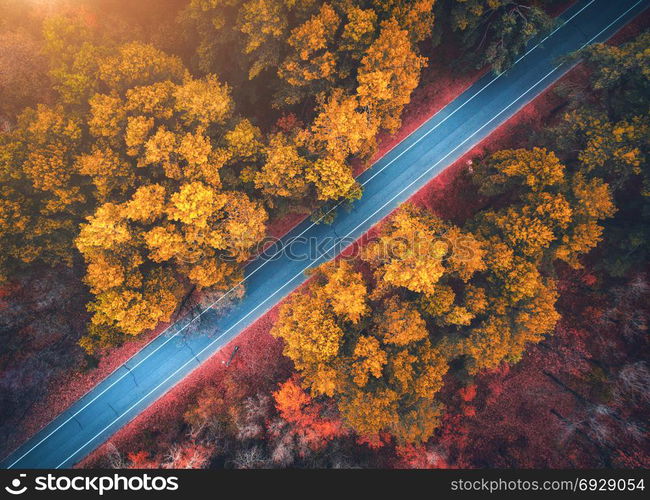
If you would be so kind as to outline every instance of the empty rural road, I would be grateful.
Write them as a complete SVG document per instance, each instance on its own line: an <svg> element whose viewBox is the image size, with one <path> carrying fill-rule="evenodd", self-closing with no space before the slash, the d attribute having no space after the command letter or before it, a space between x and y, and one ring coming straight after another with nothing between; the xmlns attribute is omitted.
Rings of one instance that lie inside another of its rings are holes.
<svg viewBox="0 0 650 500"><path fill-rule="evenodd" d="M193 318L187 317L172 326L0 463L3 468L50 468L71 467L146 408L298 286L306 280L305 269L331 259L348 242L359 237L439 173L469 150L570 69L571 63L558 64L558 58L591 43L604 41L648 6L650 0L580 0L560 16L555 30L542 40L534 41L511 69L500 75L488 74L429 120L358 178L364 187L364 196L348 210L338 207L336 221L331 225L302 223L283 238L282 245L291 245L294 255L300 253L305 239L316 238L322 245L306 260L293 260L284 251L273 257L270 253L251 262L245 269L246 296L224 316L219 317L210 309Z"/></svg>

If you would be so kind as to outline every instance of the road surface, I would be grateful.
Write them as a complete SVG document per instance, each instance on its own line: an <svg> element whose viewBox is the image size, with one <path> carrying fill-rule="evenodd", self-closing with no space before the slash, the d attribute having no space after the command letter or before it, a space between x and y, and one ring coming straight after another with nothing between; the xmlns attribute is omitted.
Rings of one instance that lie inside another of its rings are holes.
<svg viewBox="0 0 650 500"><path fill-rule="evenodd" d="M306 280L305 270L332 258L349 242L356 239L503 123L571 68L571 63L558 64L558 58L592 43L606 40L622 26L648 7L650 0L581 0L561 15L554 31L542 39L533 42L512 68L499 76L489 73L399 144L358 178L364 187L364 196L349 210L336 206L337 218L331 226L305 221L287 234L280 243L293 252L268 252L250 263L245 270L246 295L233 309L219 318L211 308L192 318L187 317L172 326L65 411L2 462L2 468L52 468L71 467L146 408L298 286ZM304 256L309 238L318 242L307 259L292 259L290 254Z"/></svg>

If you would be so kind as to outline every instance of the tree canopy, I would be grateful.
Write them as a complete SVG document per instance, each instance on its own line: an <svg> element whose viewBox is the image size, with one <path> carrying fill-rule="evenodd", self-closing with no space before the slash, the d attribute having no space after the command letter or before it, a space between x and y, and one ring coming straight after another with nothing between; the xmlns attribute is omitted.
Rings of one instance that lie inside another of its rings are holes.
<svg viewBox="0 0 650 500"><path fill-rule="evenodd" d="M615 213L609 186L597 177L587 177L581 172L569 173L554 153L540 148L499 151L481 162L474 178L479 194L504 201L475 214L462 229L408 203L383 224L378 236L366 245L357 264L342 260L322 265L313 275L306 293L296 293L281 309L273 334L284 339L286 355L292 359L311 395L333 397L345 422L361 435L376 441L386 432L402 444L428 441L439 424L442 406L437 396L452 365L472 374L520 359L528 344L539 342L552 332L560 316L555 307L558 293L553 274L553 263L561 260L572 266L581 266L580 258L597 244L603 235L601 222Z"/></svg>

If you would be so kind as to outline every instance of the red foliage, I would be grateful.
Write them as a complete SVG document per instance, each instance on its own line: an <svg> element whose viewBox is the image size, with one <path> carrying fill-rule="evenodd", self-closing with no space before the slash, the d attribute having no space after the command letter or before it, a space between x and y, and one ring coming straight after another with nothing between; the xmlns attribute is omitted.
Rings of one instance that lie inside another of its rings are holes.
<svg viewBox="0 0 650 500"><path fill-rule="evenodd" d="M153 469L159 467L159 463L151 458L149 453L145 451L139 451L127 454L127 459L130 463L129 468L136 469Z"/></svg>
<svg viewBox="0 0 650 500"><path fill-rule="evenodd" d="M436 469L449 468L443 456L430 447L423 445L406 445L397 447L395 451L397 459L394 465L395 468L406 469Z"/></svg>
<svg viewBox="0 0 650 500"><path fill-rule="evenodd" d="M277 120L276 125L279 129L286 133L289 133L295 129L300 128L304 125L297 117L294 113L287 113L289 114L284 114Z"/></svg>
<svg viewBox="0 0 650 500"><path fill-rule="evenodd" d="M378 450L392 443L392 438L389 434L383 433L379 433L381 434L370 436L357 436L356 440L355 440L358 445L365 446L372 450Z"/></svg>
<svg viewBox="0 0 650 500"><path fill-rule="evenodd" d="M291 212L280 217L270 220L266 229L267 235L274 238L281 238L288 232L307 218L307 215L303 213Z"/></svg>
<svg viewBox="0 0 650 500"><path fill-rule="evenodd" d="M459 394L462 400L466 402L472 401L476 396L477 392L477 389L475 384L471 384L459 390Z"/></svg>
<svg viewBox="0 0 650 500"><path fill-rule="evenodd" d="M279 386L279 390L273 393L276 407L281 417L288 422L293 425L292 431L300 436L303 441L313 450L318 450L324 447L327 442L334 438L347 434L339 418L326 418L322 416L324 409L323 405L315 402L301 387L295 375Z"/></svg>

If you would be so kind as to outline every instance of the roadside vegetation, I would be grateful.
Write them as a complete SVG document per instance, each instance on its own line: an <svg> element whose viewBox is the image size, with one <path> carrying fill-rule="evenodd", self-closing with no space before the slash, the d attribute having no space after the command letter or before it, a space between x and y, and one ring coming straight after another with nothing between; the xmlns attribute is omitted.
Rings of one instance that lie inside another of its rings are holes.
<svg viewBox="0 0 650 500"><path fill-rule="evenodd" d="M369 165L382 137L396 133L432 53L452 45L461 55L449 64L460 75L488 67L501 72L510 66L529 40L552 29L560 1L430 0L403 1L179 0L163 13L149 0L131 6L119 0L102 0L83 6L62 0L49 6L0 0L0 183L1 393L4 444L10 443L10 431L47 393L47 381L76 370L88 371L117 348L236 287L240 297L243 266L273 225L292 215L325 214L331 204L364 196L353 175ZM499 373L534 366L556 392L574 396L571 409L552 407L553 418L571 432L578 466L647 464L642 416L648 405L641 389L650 379L642 354L647 353L646 324L648 221L648 33L643 33L619 46L597 45L580 54L587 69L583 84L556 88L561 103L528 141L482 155L457 175L464 188L454 194L469 207L462 217L408 203L383 222L355 259L336 260L315 270L309 283L278 307L276 322L227 367L179 401L162 440L142 429L127 450L113 448L91 459L95 464L125 467L396 466L521 466L524 454L495 452L487 443L473 452L467 440L479 441L480 424L462 424L460 414L488 427ZM542 349L572 353L571 381L532 356ZM580 298L574 287L587 287L591 302ZM586 449L596 449L599 462L586 460ZM598 309L591 324L585 322L588 308Z"/></svg>
<svg viewBox="0 0 650 500"><path fill-rule="evenodd" d="M201 462L198 466L255 467L648 467L644 417L648 410L647 327L649 289L645 251L645 210L627 211L627 206L644 206L647 139L642 127L647 118L636 101L648 80L630 77L642 62L648 35L642 34L620 46L598 45L581 55L586 62L525 109L480 151L468 154L444 185L425 189L386 220L360 248L355 259L340 259L315 270L309 283L279 306L268 320L237 343L245 353L229 369L209 368L89 458L86 465L172 467L187 463L173 460L169 448ZM581 135L572 132L585 115L601 117ZM635 246L619 237L621 226L637 228ZM633 98L611 115L605 110L624 93ZM599 75L615 73L617 82L603 92ZM634 122L606 140L603 131ZM629 248L622 259L620 245Z"/></svg>

